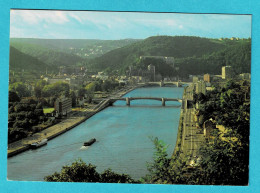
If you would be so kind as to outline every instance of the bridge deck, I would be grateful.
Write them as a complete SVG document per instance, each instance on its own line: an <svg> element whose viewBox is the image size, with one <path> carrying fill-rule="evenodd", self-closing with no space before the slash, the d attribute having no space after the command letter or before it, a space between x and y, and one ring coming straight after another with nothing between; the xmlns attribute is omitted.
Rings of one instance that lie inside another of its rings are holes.
<svg viewBox="0 0 260 193"><path fill-rule="evenodd" d="M163 98L165 102L166 101L176 101L181 102L182 100L183 99L176 98L172 98L156 97L124 97L120 98L112 98L110 99L114 101L119 100L124 100L124 102L127 98L131 101L132 100L155 100L162 101Z"/></svg>

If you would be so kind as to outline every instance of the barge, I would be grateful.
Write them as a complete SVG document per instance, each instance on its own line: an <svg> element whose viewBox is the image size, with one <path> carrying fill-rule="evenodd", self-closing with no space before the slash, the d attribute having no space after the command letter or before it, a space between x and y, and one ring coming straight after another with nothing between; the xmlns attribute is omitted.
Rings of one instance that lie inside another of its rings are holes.
<svg viewBox="0 0 260 193"><path fill-rule="evenodd" d="M48 139L43 139L43 140L36 142L32 143L30 146L31 149L35 149L40 147L44 145L48 145L47 144Z"/></svg>
<svg viewBox="0 0 260 193"><path fill-rule="evenodd" d="M97 139L93 138L92 139L86 142L84 142L83 146L89 146L96 142L96 140Z"/></svg>

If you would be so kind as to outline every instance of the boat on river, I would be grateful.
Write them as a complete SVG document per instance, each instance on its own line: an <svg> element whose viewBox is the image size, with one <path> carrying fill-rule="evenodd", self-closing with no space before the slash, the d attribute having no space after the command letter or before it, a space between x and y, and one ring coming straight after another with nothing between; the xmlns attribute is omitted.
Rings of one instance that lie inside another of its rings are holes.
<svg viewBox="0 0 260 193"><path fill-rule="evenodd" d="M96 142L96 140L97 139L93 138L92 139L86 142L85 141L83 145L85 146L89 146Z"/></svg>
<svg viewBox="0 0 260 193"><path fill-rule="evenodd" d="M44 145L48 145L47 144L48 139L43 139L43 140L36 142L33 143L29 146L33 149L35 149L40 147Z"/></svg>

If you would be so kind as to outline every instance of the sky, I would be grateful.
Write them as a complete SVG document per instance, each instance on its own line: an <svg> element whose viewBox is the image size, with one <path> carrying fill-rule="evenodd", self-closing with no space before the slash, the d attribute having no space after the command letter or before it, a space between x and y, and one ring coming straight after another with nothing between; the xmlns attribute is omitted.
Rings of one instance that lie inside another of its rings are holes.
<svg viewBox="0 0 260 193"><path fill-rule="evenodd" d="M173 13L158 13L136 12L109 12L87 11L69 11L47 10L10 10L10 38L33 38L56 39L96 39L111 40L126 39L130 38L135 39L144 39L151 36L162 35L177 36L195 36L211 38L229 38L234 37L243 38L247 38L251 37L251 15L212 14L195 14Z"/></svg>

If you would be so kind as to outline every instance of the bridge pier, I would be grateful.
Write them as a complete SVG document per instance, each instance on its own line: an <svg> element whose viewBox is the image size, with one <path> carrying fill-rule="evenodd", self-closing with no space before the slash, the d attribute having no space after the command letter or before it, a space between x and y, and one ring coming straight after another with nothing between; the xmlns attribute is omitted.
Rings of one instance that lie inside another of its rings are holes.
<svg viewBox="0 0 260 193"><path fill-rule="evenodd" d="M160 83L160 87L163 87L164 86L164 82L162 80Z"/></svg>
<svg viewBox="0 0 260 193"><path fill-rule="evenodd" d="M126 105L130 106L130 101L129 97L126 97Z"/></svg>
<svg viewBox="0 0 260 193"><path fill-rule="evenodd" d="M166 99L162 98L162 106L165 106L165 100Z"/></svg>

